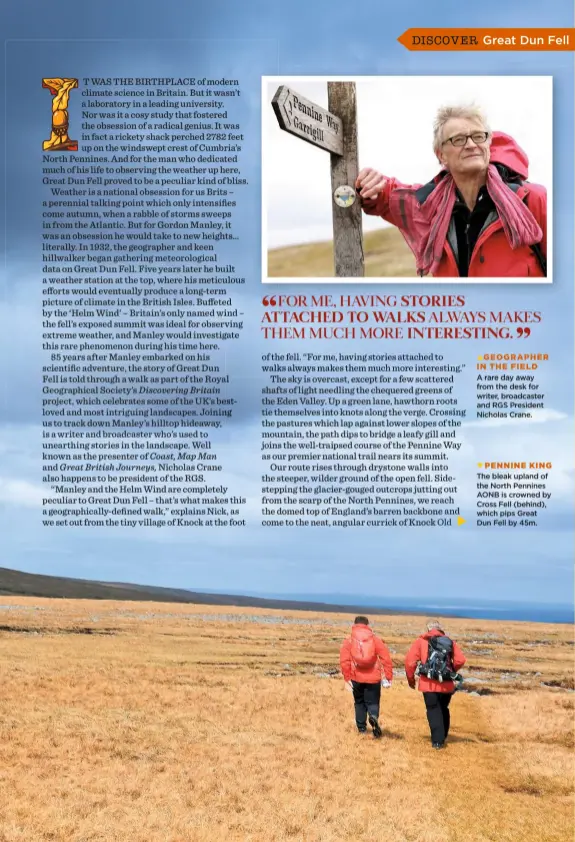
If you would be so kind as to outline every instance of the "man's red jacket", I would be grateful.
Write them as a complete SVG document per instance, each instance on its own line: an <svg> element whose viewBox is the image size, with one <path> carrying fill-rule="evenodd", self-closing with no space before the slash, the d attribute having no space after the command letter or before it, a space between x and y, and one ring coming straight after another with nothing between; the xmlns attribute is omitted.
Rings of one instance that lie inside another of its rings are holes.
<svg viewBox="0 0 575 842"><path fill-rule="evenodd" d="M418 663L425 663L428 657L429 639L434 636L444 636L444 632L434 629L416 639L410 648L405 659L405 669L408 682L412 683L415 679L415 673ZM453 693L455 689L453 681L440 682L431 680L424 676L420 676L418 689L422 692L432 692ZM456 673L467 661L457 643L453 640L453 667Z"/></svg>
<svg viewBox="0 0 575 842"><path fill-rule="evenodd" d="M468 270L468 277L541 277L543 273L534 251L525 245L512 251L504 232L502 223L495 212L475 243ZM393 178L388 178L377 199L360 201L363 211L369 215L376 215L399 228L408 244L417 235L419 214L418 209L446 172L442 172L426 185L415 184L406 185ZM540 246L545 258L547 253L547 193L543 186L527 181L528 169L528 159L525 153L511 137L500 132L495 132L492 139L490 162L501 164L518 174L524 181L519 185L509 184L517 196L524 201L542 229L543 237ZM444 247L443 256L435 277L457 277L459 273L456 257L448 235Z"/></svg>

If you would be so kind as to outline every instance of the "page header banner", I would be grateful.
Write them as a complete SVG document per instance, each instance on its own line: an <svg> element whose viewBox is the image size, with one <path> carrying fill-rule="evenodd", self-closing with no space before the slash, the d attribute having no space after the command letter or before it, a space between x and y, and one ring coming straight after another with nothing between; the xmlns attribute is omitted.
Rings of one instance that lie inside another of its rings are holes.
<svg viewBox="0 0 575 842"><path fill-rule="evenodd" d="M457 28L429 29L409 28L397 40L410 51L573 51L575 47L575 28L505 28L479 29Z"/></svg>

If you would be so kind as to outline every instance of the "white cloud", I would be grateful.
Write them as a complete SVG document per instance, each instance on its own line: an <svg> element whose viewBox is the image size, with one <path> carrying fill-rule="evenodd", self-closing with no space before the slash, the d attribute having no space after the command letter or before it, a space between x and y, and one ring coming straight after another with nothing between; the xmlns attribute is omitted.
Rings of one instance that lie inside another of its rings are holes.
<svg viewBox="0 0 575 842"><path fill-rule="evenodd" d="M33 483L26 480L12 479L0 477L0 502L15 506L30 508L36 508L41 507L43 498L45 494L45 490L38 484Z"/></svg>

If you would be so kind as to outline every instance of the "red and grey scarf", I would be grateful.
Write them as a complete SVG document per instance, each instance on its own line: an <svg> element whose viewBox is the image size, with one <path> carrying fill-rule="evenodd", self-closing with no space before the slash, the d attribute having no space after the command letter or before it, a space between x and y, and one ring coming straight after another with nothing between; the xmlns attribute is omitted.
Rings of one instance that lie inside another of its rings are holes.
<svg viewBox="0 0 575 842"><path fill-rule="evenodd" d="M456 186L453 178L448 172L411 217L409 225L401 230L415 257L418 274L422 276L435 273L441 261L450 222L456 198ZM543 234L538 222L524 202L506 185L496 167L491 163L488 168L486 184L487 190L495 205L510 247L514 250L522 246L530 246L541 241ZM396 198L401 201L399 194Z"/></svg>

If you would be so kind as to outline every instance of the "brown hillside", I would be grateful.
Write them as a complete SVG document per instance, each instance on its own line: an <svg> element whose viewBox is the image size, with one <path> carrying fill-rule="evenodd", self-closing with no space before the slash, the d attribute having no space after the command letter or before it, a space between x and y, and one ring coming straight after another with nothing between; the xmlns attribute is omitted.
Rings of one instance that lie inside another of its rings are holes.
<svg viewBox="0 0 575 842"><path fill-rule="evenodd" d="M156 602L185 603L271 608L288 610L343 611L356 614L368 610L373 614L386 614L409 613L404 610L371 607L367 610L365 605L347 605L285 599L279 599L230 594L195 592L191 590L129 583L96 581L31 573L0 567L0 595L28 596L66 599L150 601Z"/></svg>
<svg viewBox="0 0 575 842"><path fill-rule="evenodd" d="M391 227L368 233L364 236L365 277L416 277L414 258L397 228ZM332 241L328 241L268 250L268 277L334 277Z"/></svg>

